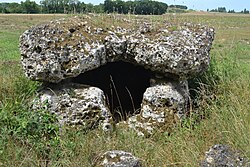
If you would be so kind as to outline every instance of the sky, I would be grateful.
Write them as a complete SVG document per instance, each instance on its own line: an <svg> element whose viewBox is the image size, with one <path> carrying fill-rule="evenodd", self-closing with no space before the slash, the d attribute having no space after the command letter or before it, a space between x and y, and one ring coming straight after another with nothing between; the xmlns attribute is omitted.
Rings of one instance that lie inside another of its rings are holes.
<svg viewBox="0 0 250 167"><path fill-rule="evenodd" d="M219 7L226 7L227 10L231 10L233 9L236 11L241 11L246 8L246 9L250 10L250 0L155 0L158 1L163 2L168 4L169 5L173 4L178 5L184 5L188 7L189 9L202 10L206 11L208 9L215 9ZM88 3L97 4L102 3L105 1L103 0L80 0L81 2ZM26 1L24 0L0 0L0 2L16 2L20 3L22 1ZM42 0L34 0L38 3Z"/></svg>

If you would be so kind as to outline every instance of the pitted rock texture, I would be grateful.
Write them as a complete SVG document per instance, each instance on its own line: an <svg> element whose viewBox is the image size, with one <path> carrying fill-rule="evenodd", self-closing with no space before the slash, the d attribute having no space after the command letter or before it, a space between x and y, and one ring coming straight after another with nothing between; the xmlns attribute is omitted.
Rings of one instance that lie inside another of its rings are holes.
<svg viewBox="0 0 250 167"><path fill-rule="evenodd" d="M57 115L58 120L60 124L65 125L63 124L74 125L81 125L88 129L90 129L101 126L104 131L108 131L112 130L112 118L109 110L106 104L106 100L103 92L101 89L84 85L76 84L72 84L56 85L52 85L46 88L39 91L37 97L33 101L32 108L35 110L44 109L52 113Z"/></svg>
<svg viewBox="0 0 250 167"><path fill-rule="evenodd" d="M247 162L247 159L242 157L238 152L234 151L229 147L225 145L218 144L213 146L212 146L206 154L205 159L202 161L200 166L203 167L248 167L250 166L250 162Z"/></svg>
<svg viewBox="0 0 250 167"><path fill-rule="evenodd" d="M187 81L182 82L168 82L153 86L148 88L143 95L143 99L141 107L141 114L133 116L129 118L128 123L129 127L137 131L138 135L147 136L152 134L157 131L171 133L177 124L188 114L189 108L189 95Z"/></svg>
<svg viewBox="0 0 250 167"><path fill-rule="evenodd" d="M124 19L104 18L100 16L83 16L58 20L45 24L36 26L24 32L20 38L20 49L22 57L21 60L26 76L33 80L57 83L67 78L71 78L85 72L99 67L106 64L107 62L124 61L139 65L158 73L180 80L184 80L194 76L207 69L210 61L209 53L214 37L214 29L206 26L184 23L180 25L175 25L168 23L157 23L151 24L144 20L137 20L125 21ZM111 26L109 25L115 22L117 25Z"/></svg>
<svg viewBox="0 0 250 167"><path fill-rule="evenodd" d="M131 154L131 153L118 150L112 150L114 151L109 151L103 154L100 159L98 163L94 166L101 167L140 167L142 166L141 163L138 158L137 158Z"/></svg>

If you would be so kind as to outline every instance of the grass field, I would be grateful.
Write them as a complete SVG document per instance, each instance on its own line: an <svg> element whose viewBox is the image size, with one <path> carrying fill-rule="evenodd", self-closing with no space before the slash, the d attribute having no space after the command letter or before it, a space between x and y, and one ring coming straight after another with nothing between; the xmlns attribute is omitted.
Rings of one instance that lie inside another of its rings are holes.
<svg viewBox="0 0 250 167"><path fill-rule="evenodd" d="M6 167L15 166L68 166L72 167L81 166L88 167L93 166L99 155L109 150L122 150L130 152L141 159L144 167L187 166L193 167L198 166L208 148L217 143L226 144L239 151L246 157L250 158L250 15L236 14L201 13L188 13L186 14L168 14L160 16L149 16L153 23L165 20L173 22L191 22L209 25L215 27L216 35L211 52L212 60L209 70L204 74L189 82L194 84L190 86L197 94L194 100L193 113L185 123L184 127L178 128L175 133L169 136L164 134L156 134L148 138L139 137L132 131L118 128L110 135L104 134L99 129L87 132L64 127L59 133L58 127L53 124L54 117L44 112L29 112L28 105L28 99L32 96L40 83L30 81L24 77L19 61L20 55L18 48L18 43L19 37L25 30L38 23L46 22L53 19L68 17L68 15L0 15L0 166ZM133 16L123 16L126 17L135 17Z"/></svg>

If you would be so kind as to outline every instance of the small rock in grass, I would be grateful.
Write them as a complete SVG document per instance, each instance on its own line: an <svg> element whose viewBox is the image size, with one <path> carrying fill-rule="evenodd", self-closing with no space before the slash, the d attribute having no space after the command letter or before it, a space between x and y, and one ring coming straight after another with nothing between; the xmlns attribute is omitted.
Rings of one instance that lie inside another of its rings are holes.
<svg viewBox="0 0 250 167"><path fill-rule="evenodd" d="M114 150L112 151L108 151L103 154L98 162L95 166L100 167L140 167L142 166L140 160L131 154L131 153L118 150Z"/></svg>
<svg viewBox="0 0 250 167"><path fill-rule="evenodd" d="M249 167L250 165L250 163L247 162L247 159L243 158L239 153L233 150L229 147L225 145L217 144L210 148L208 152L206 152L205 159L202 161L200 166L203 167Z"/></svg>

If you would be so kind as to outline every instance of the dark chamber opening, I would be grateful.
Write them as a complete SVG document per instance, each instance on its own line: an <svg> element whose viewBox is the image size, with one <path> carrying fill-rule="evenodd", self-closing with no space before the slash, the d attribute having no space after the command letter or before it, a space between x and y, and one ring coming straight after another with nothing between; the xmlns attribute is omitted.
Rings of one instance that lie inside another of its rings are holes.
<svg viewBox="0 0 250 167"><path fill-rule="evenodd" d="M143 68L144 67L136 66L126 62L118 61L120 62L109 63L94 70L89 71L82 74L74 78L73 77L73 82L83 84L85 84L97 87L103 90L106 96L107 102L115 120L115 121L126 120L126 116L137 112L140 107L145 90L150 86L150 79L152 76L152 72Z"/></svg>

